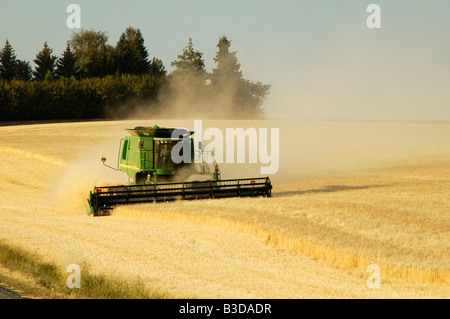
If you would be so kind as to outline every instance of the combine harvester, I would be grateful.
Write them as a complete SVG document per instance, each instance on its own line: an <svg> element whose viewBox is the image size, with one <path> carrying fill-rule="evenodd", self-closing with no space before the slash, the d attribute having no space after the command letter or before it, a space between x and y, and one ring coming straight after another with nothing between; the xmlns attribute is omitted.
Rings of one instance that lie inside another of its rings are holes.
<svg viewBox="0 0 450 319"><path fill-rule="evenodd" d="M87 200L87 213L91 216L109 215L115 205L180 200L233 197L270 197L272 186L269 177L221 180L219 168L212 154L201 150L195 152L192 135L194 132L184 130L177 139L172 138L173 128L161 128L156 125L152 127L137 127L127 130L131 135L120 140L117 168L106 165L106 158L102 158L103 165L115 170L125 172L129 179L129 185L96 187L91 191ZM186 149L176 144L187 141L190 149L189 157L181 152ZM177 154L182 155L184 160L177 164L173 162L172 149Z"/></svg>

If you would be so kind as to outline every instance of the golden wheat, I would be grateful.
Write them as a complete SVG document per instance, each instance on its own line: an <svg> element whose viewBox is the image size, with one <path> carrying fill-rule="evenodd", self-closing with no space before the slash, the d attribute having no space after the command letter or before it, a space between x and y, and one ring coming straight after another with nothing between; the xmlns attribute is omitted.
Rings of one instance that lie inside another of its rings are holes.
<svg viewBox="0 0 450 319"><path fill-rule="evenodd" d="M45 162L55 165L59 167L65 168L69 165L68 164L67 162L61 159L37 153L31 152L16 148L7 146L0 146L0 152L7 152L19 155L25 157L25 158L34 159Z"/></svg>
<svg viewBox="0 0 450 319"><path fill-rule="evenodd" d="M445 298L449 297L450 187L449 140L450 126L396 123L276 122L210 122L219 127L254 126L281 127L280 173L272 177L275 192L272 198L240 198L122 206L117 208L112 216L103 218L89 218L84 211L85 200L90 189L96 184L124 182L124 175L101 166L100 157L106 155L112 165L117 156L118 141L132 125L190 126L186 121L166 121L150 122L119 121L112 122L51 124L0 128L0 239L32 251L63 268L72 263L88 266L93 272L142 282L181 297L228 298ZM366 284L368 264L379 264L381 271L382 289L369 289ZM223 165L224 177L245 177L253 167L237 165ZM294 126L301 130L294 135Z"/></svg>

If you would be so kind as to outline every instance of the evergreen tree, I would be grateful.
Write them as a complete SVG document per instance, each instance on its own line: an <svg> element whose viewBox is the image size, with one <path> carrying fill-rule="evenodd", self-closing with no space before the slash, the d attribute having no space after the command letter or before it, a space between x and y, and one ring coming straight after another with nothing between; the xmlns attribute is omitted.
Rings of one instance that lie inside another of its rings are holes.
<svg viewBox="0 0 450 319"><path fill-rule="evenodd" d="M32 80L32 69L29 62L24 61L20 60L17 60L16 65L15 77L13 78L16 80L26 81L28 82Z"/></svg>
<svg viewBox="0 0 450 319"><path fill-rule="evenodd" d="M213 69L212 80L217 82L222 81L226 79L233 80L238 80L242 79L242 72L240 69L240 65L238 61L236 56L237 52L230 52L229 50L232 43L224 36L219 39L218 50L214 59L217 67Z"/></svg>
<svg viewBox="0 0 450 319"><path fill-rule="evenodd" d="M99 62L102 68L102 75L101 76L111 75L115 73L115 66L114 47L110 45L102 45L99 52L99 58L100 58Z"/></svg>
<svg viewBox="0 0 450 319"><path fill-rule="evenodd" d="M162 61L160 59L154 58L153 58L150 64L149 74L158 77L163 77L166 75L166 71Z"/></svg>
<svg viewBox="0 0 450 319"><path fill-rule="evenodd" d="M173 61L170 66L176 67L175 73L183 72L186 73L200 75L206 75L205 65L204 61L202 57L202 53L194 50L193 44L191 38L189 38L188 45L184 49L182 54L178 56L178 60Z"/></svg>
<svg viewBox="0 0 450 319"><path fill-rule="evenodd" d="M148 59L148 52L144 45L144 40L140 30L128 27L121 36L115 47L115 61L117 69L120 74L134 74L136 75L149 73L151 68L151 64Z"/></svg>
<svg viewBox="0 0 450 319"><path fill-rule="evenodd" d="M57 57L52 55L52 49L48 47L47 42L45 42L44 47L37 55L34 61L36 65L35 71L33 73L35 80L43 80L46 76L49 71L52 77L54 76L55 64Z"/></svg>
<svg viewBox="0 0 450 319"><path fill-rule="evenodd" d="M0 78L8 81L14 79L16 74L16 56L12 47L8 41L7 39L5 45L3 48L0 52Z"/></svg>
<svg viewBox="0 0 450 319"><path fill-rule="evenodd" d="M210 110L211 106L209 102L207 82L208 76L206 71L202 53L194 49L193 43L190 37L188 43L176 60L170 64L176 69L168 75L165 85L161 93L162 99L169 106L181 110L188 108L190 116L206 116L211 113Z"/></svg>
<svg viewBox="0 0 450 319"><path fill-rule="evenodd" d="M114 48L111 46L102 42L97 52L94 52L92 56L90 56L89 61L85 66L85 75L88 77L103 77L114 73Z"/></svg>
<svg viewBox="0 0 450 319"><path fill-rule="evenodd" d="M77 76L76 63L76 59L75 54L71 51L69 43L67 43L67 46L65 51L63 52L61 57L57 60L56 65L56 69L55 74L59 77L63 76L68 78L72 76Z"/></svg>
<svg viewBox="0 0 450 319"><path fill-rule="evenodd" d="M220 99L228 101L228 115L235 117L245 117L262 116L261 106L269 93L270 85L266 85L259 82L252 82L243 78L241 66L236 57L237 52L230 52L231 42L224 36L219 39L218 50L214 59L216 66L211 75L211 86L214 96Z"/></svg>

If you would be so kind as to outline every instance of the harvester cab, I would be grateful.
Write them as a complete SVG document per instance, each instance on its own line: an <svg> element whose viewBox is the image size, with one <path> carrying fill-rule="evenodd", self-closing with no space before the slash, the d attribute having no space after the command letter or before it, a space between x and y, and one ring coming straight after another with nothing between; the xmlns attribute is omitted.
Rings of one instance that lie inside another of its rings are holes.
<svg viewBox="0 0 450 319"><path fill-rule="evenodd" d="M270 197L272 187L269 177L227 180L221 180L220 171L212 153L203 151L199 144L199 150L195 150L192 136L195 132L171 128L161 128L156 125L152 127L138 127L126 130L131 134L120 140L117 164L117 168L107 165L105 156L101 159L104 166L127 174L129 181L129 185L96 187L90 193L87 203L87 209L88 215L108 215L115 205L134 203L166 201L181 199L192 199L249 196L265 196ZM173 138L174 129L178 136Z"/></svg>
<svg viewBox="0 0 450 319"><path fill-rule="evenodd" d="M192 181L220 180L220 171L212 153L200 150L194 151L191 135L195 132L183 131L178 131L181 133L179 138L172 138L172 133L174 129L160 128L156 125L152 127L138 127L126 130L132 135L121 139L118 153L117 168L107 165L105 156L101 159L104 165L112 169L122 171L126 173L129 179L129 183L137 185L152 184L159 182ZM175 148L177 144L185 142L186 138L188 141L189 154L183 155L184 148ZM173 161L172 152L177 151L183 160L176 163ZM198 161L200 157L202 161Z"/></svg>
<svg viewBox="0 0 450 319"><path fill-rule="evenodd" d="M191 135L195 132L178 130L179 135L176 139L171 136L175 129L171 128L161 128L156 125L152 127L138 127L126 130L131 134L120 141L118 165L118 169L123 171L128 175L131 184L149 184L161 182L165 183L185 180L192 175L205 175L207 179L214 180L219 179L219 171L215 174L211 174L207 171L200 172L196 171L195 158L194 146ZM172 152L176 152L177 156L181 157L175 164ZM178 147L187 142L186 147ZM187 154L183 154L187 149Z"/></svg>

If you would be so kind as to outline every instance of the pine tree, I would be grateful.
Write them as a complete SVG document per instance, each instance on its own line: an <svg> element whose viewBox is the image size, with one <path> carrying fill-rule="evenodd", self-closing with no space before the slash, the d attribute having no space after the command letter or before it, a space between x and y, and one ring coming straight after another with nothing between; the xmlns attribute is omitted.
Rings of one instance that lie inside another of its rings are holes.
<svg viewBox="0 0 450 319"><path fill-rule="evenodd" d="M178 56L178 60L173 61L170 65L177 68L174 72L185 72L191 74L202 75L206 75L205 64L203 58L202 59L203 54L199 51L195 51L193 45L192 40L193 39L189 38L188 45L184 49L182 54Z"/></svg>
<svg viewBox="0 0 450 319"><path fill-rule="evenodd" d="M217 65L217 67L213 69L212 78L217 81L230 78L235 79L242 79L242 72L240 69L240 64L238 61L236 56L237 52L230 52L229 50L232 43L224 36L218 40L220 41L217 46L218 50L214 59Z"/></svg>
<svg viewBox="0 0 450 319"><path fill-rule="evenodd" d="M153 58L150 64L149 74L159 78L160 77L162 77L166 76L166 71L162 61L160 59L154 58Z"/></svg>
<svg viewBox="0 0 450 319"><path fill-rule="evenodd" d="M136 75L149 73L151 67L151 63L148 59L148 52L144 45L144 40L140 30L128 27L121 36L115 47L115 59L116 67L120 74L136 74Z"/></svg>
<svg viewBox="0 0 450 319"><path fill-rule="evenodd" d="M209 102L207 81L208 79L208 74L205 69L205 64L203 58L203 54L199 51L194 49L193 43L190 37L188 43L176 60L170 64L176 69L168 75L163 95L168 101L168 105L177 109L189 108L189 112L191 116L209 116L211 105Z"/></svg>
<svg viewBox="0 0 450 319"><path fill-rule="evenodd" d="M24 61L20 60L17 60L16 65L15 77L13 78L16 80L27 81L27 82L32 80L32 69L29 62Z"/></svg>
<svg viewBox="0 0 450 319"><path fill-rule="evenodd" d="M47 73L49 72L52 77L54 76L55 64L57 57L52 55L52 49L48 47L47 42L45 42L44 47L37 55L34 61L36 65L35 71L33 73L35 80L41 80L45 79Z"/></svg>
<svg viewBox="0 0 450 319"><path fill-rule="evenodd" d="M228 101L228 116L237 117L258 117L262 115L261 106L269 93L270 85L266 85L259 82L252 82L243 78L241 67L236 56L237 52L230 52L231 42L224 36L219 39L218 50L214 59L216 66L213 70L210 78L213 95L219 99Z"/></svg>
<svg viewBox="0 0 450 319"><path fill-rule="evenodd" d="M103 77L114 73L114 59L113 54L114 48L104 43L101 43L98 51L94 52L89 58L89 62L85 66L85 75L88 77Z"/></svg>
<svg viewBox="0 0 450 319"><path fill-rule="evenodd" d="M63 76L68 78L72 76L76 77L77 75L76 64L76 59L75 54L71 51L69 43L67 43L67 46L65 51L63 52L61 57L57 60L56 65L56 69L55 74L59 77Z"/></svg>
<svg viewBox="0 0 450 319"><path fill-rule="evenodd" d="M100 78L105 76L114 74L115 70L115 68L114 47L113 47L109 45L102 44L99 51L98 63L100 67L99 74Z"/></svg>
<svg viewBox="0 0 450 319"><path fill-rule="evenodd" d="M8 81L14 79L16 74L16 56L12 47L8 41L7 39L5 45L3 48L0 52L0 78Z"/></svg>

